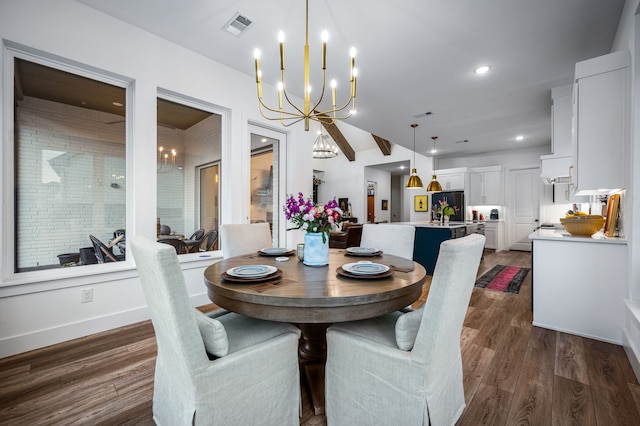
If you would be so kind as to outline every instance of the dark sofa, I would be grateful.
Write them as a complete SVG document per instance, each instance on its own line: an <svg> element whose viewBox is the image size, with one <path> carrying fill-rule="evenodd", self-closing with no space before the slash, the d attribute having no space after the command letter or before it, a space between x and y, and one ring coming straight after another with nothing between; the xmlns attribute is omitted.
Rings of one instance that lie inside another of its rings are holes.
<svg viewBox="0 0 640 426"><path fill-rule="evenodd" d="M362 224L344 222L340 231L331 231L330 233L329 244L330 248L341 248L356 247L360 245L360 243L362 232Z"/></svg>

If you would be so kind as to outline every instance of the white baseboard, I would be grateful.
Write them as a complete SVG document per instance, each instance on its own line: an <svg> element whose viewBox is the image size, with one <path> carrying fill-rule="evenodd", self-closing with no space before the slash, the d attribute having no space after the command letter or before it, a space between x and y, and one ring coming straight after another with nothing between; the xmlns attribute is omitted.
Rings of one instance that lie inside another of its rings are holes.
<svg viewBox="0 0 640 426"><path fill-rule="evenodd" d="M636 379L640 381L640 365L639 354L638 349L629 338L629 336L626 329L624 331L624 342L623 347L636 377Z"/></svg>
<svg viewBox="0 0 640 426"><path fill-rule="evenodd" d="M623 345L626 354L637 379L640 380L640 349L638 345L640 345L640 301L629 300L625 300L626 310L625 326L623 330L623 336L624 340Z"/></svg>
<svg viewBox="0 0 640 426"><path fill-rule="evenodd" d="M568 329L534 321L533 320L532 325L535 326L561 332L587 338L617 345L621 345L624 343L622 342L623 336L619 339L603 337Z"/></svg>
<svg viewBox="0 0 640 426"><path fill-rule="evenodd" d="M115 312L107 315L32 332L0 339L0 358L7 357L90 335L150 319L148 308L145 306L127 311ZM207 297L206 292L190 296L193 306L199 306L212 303Z"/></svg>
<svg viewBox="0 0 640 426"><path fill-rule="evenodd" d="M0 340L0 358L1 358L37 349L86 336L149 319L149 314L146 306L129 311L119 312L104 316L89 319L73 323L64 324L64 325L9 337Z"/></svg>

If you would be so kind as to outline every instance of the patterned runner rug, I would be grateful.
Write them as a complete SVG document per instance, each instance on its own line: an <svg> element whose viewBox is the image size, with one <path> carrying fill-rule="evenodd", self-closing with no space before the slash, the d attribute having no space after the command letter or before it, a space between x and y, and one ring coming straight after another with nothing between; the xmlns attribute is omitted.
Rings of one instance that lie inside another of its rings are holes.
<svg viewBox="0 0 640 426"><path fill-rule="evenodd" d="M475 286L478 287L487 289L515 294L517 294L524 279L529 272L531 268L523 268L515 266L501 265L497 265L484 274L476 281Z"/></svg>

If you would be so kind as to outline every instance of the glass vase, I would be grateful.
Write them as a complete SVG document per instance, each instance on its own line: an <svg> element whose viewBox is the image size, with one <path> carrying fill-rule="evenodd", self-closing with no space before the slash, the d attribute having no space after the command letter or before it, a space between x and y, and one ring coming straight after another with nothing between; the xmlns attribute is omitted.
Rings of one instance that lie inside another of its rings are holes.
<svg viewBox="0 0 640 426"><path fill-rule="evenodd" d="M304 237L304 256L303 263L308 266L326 266L329 262L329 240L328 235L324 243L322 233L306 233Z"/></svg>

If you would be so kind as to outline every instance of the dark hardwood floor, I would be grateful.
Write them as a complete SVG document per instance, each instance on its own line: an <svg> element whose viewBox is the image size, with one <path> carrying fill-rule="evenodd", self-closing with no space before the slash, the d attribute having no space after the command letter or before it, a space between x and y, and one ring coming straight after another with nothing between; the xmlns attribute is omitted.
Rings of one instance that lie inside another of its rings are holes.
<svg viewBox="0 0 640 426"><path fill-rule="evenodd" d="M467 407L458 425L640 425L640 389L622 347L532 326L531 301L531 274L527 274L519 294L513 295L474 288L461 339ZM156 351L154 334L150 322L143 322L0 360L0 425L152 425L151 402ZM480 265L479 276L496 264L531 267L530 253L525 252L488 252ZM326 417L313 415L307 396L303 390L303 414L300 425L326 425ZM427 296L430 283L426 283L422 297L413 307L421 306ZM216 307L209 305L201 308L206 311Z"/></svg>

